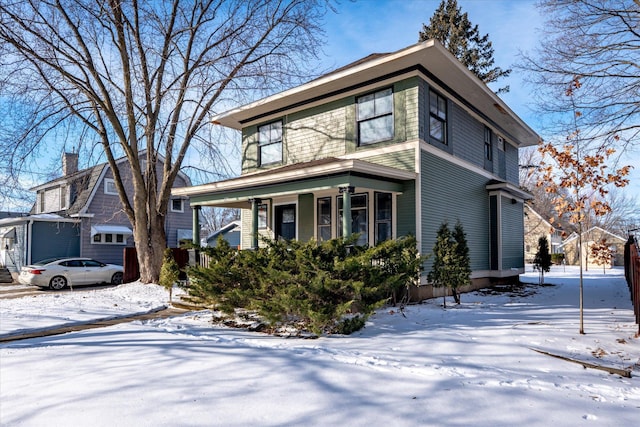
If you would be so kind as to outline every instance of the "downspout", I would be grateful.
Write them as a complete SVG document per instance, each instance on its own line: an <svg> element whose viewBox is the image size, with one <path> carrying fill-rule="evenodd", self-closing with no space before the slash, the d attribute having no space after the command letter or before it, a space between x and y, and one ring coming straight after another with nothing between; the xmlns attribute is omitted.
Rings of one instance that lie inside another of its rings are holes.
<svg viewBox="0 0 640 427"><path fill-rule="evenodd" d="M27 251L25 263L26 265L30 265L32 262L32 226L35 220L31 219L28 223L27 228L27 232L26 241Z"/></svg>

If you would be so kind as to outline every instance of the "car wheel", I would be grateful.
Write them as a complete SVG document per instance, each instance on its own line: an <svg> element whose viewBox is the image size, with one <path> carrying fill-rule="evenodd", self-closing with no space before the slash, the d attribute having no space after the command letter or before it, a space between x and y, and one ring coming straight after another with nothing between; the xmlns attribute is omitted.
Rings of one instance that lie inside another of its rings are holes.
<svg viewBox="0 0 640 427"><path fill-rule="evenodd" d="M111 280L111 284L116 285L118 285L122 283L123 281L123 273L119 272L117 272L112 276Z"/></svg>
<svg viewBox="0 0 640 427"><path fill-rule="evenodd" d="M56 290L60 290L66 287L67 285L67 281L65 277L61 276L56 276L51 279L51 280L49 284L50 289Z"/></svg>

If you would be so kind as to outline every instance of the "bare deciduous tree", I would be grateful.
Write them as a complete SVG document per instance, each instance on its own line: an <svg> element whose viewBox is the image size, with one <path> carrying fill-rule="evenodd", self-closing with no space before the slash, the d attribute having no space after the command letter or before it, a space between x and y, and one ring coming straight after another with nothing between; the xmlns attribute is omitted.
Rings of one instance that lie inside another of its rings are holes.
<svg viewBox="0 0 640 427"><path fill-rule="evenodd" d="M171 188L191 145L207 140L208 117L218 109L246 99L246 91L259 89L270 92L299 79L310 55L315 55L321 33L319 23L330 4L320 0L273 0L249 1L217 0L172 1L132 0L25 0L0 2L0 101L11 107L11 117L5 119L2 131L4 152L1 160L15 176L47 148L43 145L67 131L74 144L89 143L99 146L112 170L123 210L132 224L142 282L157 282L166 244L164 225ZM129 199L115 161L125 155L131 166L134 191ZM159 156L165 157L162 173L155 173Z"/></svg>
<svg viewBox="0 0 640 427"><path fill-rule="evenodd" d="M582 113L589 126L582 129L582 138L603 141L612 146L625 149L638 145L640 130L640 102L637 95L640 91L640 0L542 0L539 5L546 20L539 46L535 52L523 55L523 62L517 67L527 71L532 86L538 97L541 112L552 115L550 133L567 134L572 127L571 117L575 108ZM579 98L571 99L557 96L577 75L583 87Z"/></svg>
<svg viewBox="0 0 640 427"><path fill-rule="evenodd" d="M555 145L550 142L540 144L539 149L542 155L550 158L551 162L544 161L540 162L540 172L538 186L544 188L546 192L556 196L553 203L558 216L567 215L570 222L578 226L578 246L580 273L579 299L580 309L580 333L584 335L583 316L583 263L582 259L583 241L583 231L588 230L584 226L592 217L600 217L613 211L606 198L609 186L623 187L628 184L629 165L618 169L608 170L607 161L615 151L604 144L590 145L594 141L582 137L580 124L585 119L575 104L576 92L582 89L579 77L575 77L564 93L573 107L572 122L573 130L567 137L564 143ZM560 191L568 190L571 196L566 198ZM586 214L590 211L591 215Z"/></svg>

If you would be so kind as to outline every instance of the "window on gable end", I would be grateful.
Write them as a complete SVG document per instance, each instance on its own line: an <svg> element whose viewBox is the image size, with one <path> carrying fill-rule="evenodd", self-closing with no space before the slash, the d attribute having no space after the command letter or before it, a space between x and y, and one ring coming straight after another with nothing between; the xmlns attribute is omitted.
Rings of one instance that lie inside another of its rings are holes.
<svg viewBox="0 0 640 427"><path fill-rule="evenodd" d="M258 127L258 151L259 149L258 160L260 166L271 164L282 163L282 146L283 134L282 121L277 121Z"/></svg>
<svg viewBox="0 0 640 427"><path fill-rule="evenodd" d="M356 99L358 128L358 139L359 145L366 145L394 138L393 95L392 89L388 88L374 93L362 96Z"/></svg>
<svg viewBox="0 0 640 427"><path fill-rule="evenodd" d="M447 100L432 90L429 90L429 134L431 139L446 145L447 143Z"/></svg>
<svg viewBox="0 0 640 427"><path fill-rule="evenodd" d="M104 184L104 192L105 194L114 195L118 195L118 194L114 179L106 178L105 177Z"/></svg>

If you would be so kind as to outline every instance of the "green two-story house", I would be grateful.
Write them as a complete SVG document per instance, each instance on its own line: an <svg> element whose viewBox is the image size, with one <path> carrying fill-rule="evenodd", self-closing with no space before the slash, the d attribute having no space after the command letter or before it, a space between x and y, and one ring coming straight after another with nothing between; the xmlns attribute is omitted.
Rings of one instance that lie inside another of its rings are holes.
<svg viewBox="0 0 640 427"><path fill-rule="evenodd" d="M474 282L484 284L492 278L514 277L524 271L523 202L530 196L518 187L518 148L536 144L540 137L481 81L467 69L437 41L430 40L389 54L375 54L302 85L216 116L213 123L242 131L242 174L237 178L196 186L174 189L173 196L188 196L194 211L194 236L198 236L197 210L202 206L242 208L241 249L257 247L259 234L280 238L318 241L358 233L360 244L372 244L410 234L417 236L421 254L431 253L439 225L446 220L452 227L459 219L467 234ZM425 273L429 271L431 262L426 260Z"/></svg>

